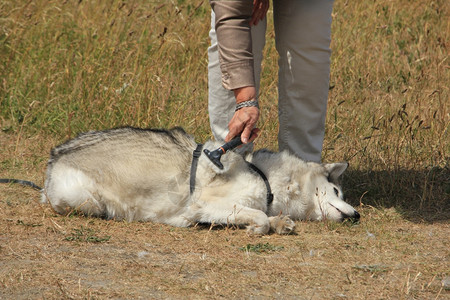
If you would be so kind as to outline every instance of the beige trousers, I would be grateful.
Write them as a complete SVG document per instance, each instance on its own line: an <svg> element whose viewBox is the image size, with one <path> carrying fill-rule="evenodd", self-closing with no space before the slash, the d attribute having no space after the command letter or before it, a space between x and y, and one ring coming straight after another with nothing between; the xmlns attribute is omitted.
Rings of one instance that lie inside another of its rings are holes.
<svg viewBox="0 0 450 300"><path fill-rule="evenodd" d="M331 26L333 0L273 0L273 7L276 47L279 54L279 75L278 95L279 125L278 142L280 151L287 150L308 161L320 162L325 129L325 121L329 86ZM222 87L222 77L219 60L216 35L214 28L215 20L212 12L210 37L211 45L208 49L209 115L212 132L217 140L223 141L228 131L228 124L234 114L235 104L234 93ZM258 95L261 69L262 53L265 44L266 20L251 28L252 46L254 61L255 83Z"/></svg>

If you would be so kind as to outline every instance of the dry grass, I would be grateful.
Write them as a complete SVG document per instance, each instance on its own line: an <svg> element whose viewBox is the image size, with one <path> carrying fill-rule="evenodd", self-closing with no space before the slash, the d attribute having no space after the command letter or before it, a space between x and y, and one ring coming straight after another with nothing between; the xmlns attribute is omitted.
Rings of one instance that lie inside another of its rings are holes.
<svg viewBox="0 0 450 300"><path fill-rule="evenodd" d="M148 223L130 223L54 214L49 206L38 204L39 196L36 191L16 186L0 185L0 299L185 298L406 299L445 299L449 297L450 174L449 101L449 4L445 1L375 1L350 2L335 0L332 69L324 161L348 160L351 166L345 178L344 188L349 202L358 207L363 219L359 225L299 222L295 235L248 237L243 229L202 227L183 229ZM0 0L0 178L12 177L30 180L42 185L46 161L51 147L83 131L126 125L145 127L169 127L180 125L203 142L210 134L207 115L206 49L208 45L209 10L207 1L139 1L14 1ZM261 135L257 147L276 148L277 123L276 94L276 56L272 33L269 29L263 69Z"/></svg>
<svg viewBox="0 0 450 300"><path fill-rule="evenodd" d="M36 193L16 187L2 187L2 194L7 196L0 204L2 233L0 284L0 297L20 299L30 298L69 299L145 298L203 299L258 298L334 299L444 299L450 293L442 287L442 280L448 276L448 236L450 229L448 224L414 224L404 219L393 209L378 209L366 206L360 208L363 218L360 225L350 226L345 224L300 222L294 235L282 236L248 237L244 231L231 228L179 228L149 223L130 223L74 216L65 217L54 214L48 206L39 206ZM255 251L259 246L267 251Z"/></svg>

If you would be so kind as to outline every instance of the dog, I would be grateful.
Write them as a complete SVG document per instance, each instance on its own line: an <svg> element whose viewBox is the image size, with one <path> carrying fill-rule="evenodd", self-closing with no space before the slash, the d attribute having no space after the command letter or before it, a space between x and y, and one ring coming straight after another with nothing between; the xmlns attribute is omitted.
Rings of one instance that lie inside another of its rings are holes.
<svg viewBox="0 0 450 300"><path fill-rule="evenodd" d="M295 226L294 220L323 220L342 221L346 219L359 220L360 214L343 200L343 193L337 182L347 167L347 163L322 164L306 162L287 152L276 153L265 150L256 151L244 157L230 150L222 156L223 169L217 168L203 152L198 159L195 174L190 174L193 158L192 152L198 147L195 139L180 128L166 130L125 127L100 131L87 132L52 149L46 172L45 186L42 195L42 202L48 201L56 212L66 215L75 209L87 215L131 221L150 221L180 227L186 227L200 223L246 225L250 234L266 234L271 230L281 234L291 233ZM218 142L208 141L203 147L207 149L217 148ZM194 191L190 189L191 176L195 176ZM268 188L273 194L273 200L268 200ZM256 166L259 172L255 172L246 161Z"/></svg>

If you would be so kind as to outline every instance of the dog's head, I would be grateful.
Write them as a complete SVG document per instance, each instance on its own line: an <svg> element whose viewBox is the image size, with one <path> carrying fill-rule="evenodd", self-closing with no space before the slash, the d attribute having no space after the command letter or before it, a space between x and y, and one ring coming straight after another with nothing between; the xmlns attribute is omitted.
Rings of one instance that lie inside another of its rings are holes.
<svg viewBox="0 0 450 300"><path fill-rule="evenodd" d="M315 167L311 167L312 171L307 173L305 180L303 196L312 197L312 201L308 201L309 207L306 218L310 220L323 220L342 221L349 219L355 221L359 220L360 216L358 212L350 205L345 202L341 188L338 183L340 177L348 167L348 163L345 162L341 163L335 163L325 164L319 167L318 164L310 163L307 165L315 165Z"/></svg>

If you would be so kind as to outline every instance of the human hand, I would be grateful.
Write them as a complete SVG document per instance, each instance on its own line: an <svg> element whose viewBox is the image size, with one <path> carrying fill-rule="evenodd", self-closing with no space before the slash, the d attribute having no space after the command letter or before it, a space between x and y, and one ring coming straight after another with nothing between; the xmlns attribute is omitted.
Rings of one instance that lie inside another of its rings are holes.
<svg viewBox="0 0 450 300"><path fill-rule="evenodd" d="M266 15L269 8L269 0L253 0L253 8L252 17L250 22L250 26L256 25L260 22L259 21L263 20Z"/></svg>
<svg viewBox="0 0 450 300"><path fill-rule="evenodd" d="M251 106L249 107L243 107L237 110L234 114L231 120L228 125L229 131L225 139L226 142L230 141L231 139L240 134L241 134L241 141L245 144L253 141L257 136L260 130L254 128L259 118L260 111L258 107ZM237 103L241 103L247 101L256 99L256 90L254 86L246 86L233 90Z"/></svg>
<svg viewBox="0 0 450 300"><path fill-rule="evenodd" d="M236 111L228 126L229 131L225 139L225 143L229 141L237 135L241 134L241 141L245 144L249 143L256 139L260 131L257 127L256 129L255 126L259 117L259 109L256 107L244 107Z"/></svg>

